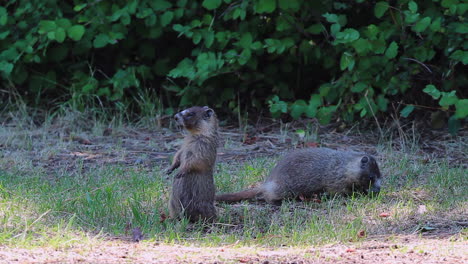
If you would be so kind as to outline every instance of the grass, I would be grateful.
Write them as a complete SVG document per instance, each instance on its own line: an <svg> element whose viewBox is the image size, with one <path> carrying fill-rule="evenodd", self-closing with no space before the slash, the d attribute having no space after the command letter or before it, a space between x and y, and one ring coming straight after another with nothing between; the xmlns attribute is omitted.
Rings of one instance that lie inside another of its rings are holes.
<svg viewBox="0 0 468 264"><path fill-rule="evenodd" d="M23 247L50 246L63 249L77 243L85 243L108 238L131 239L133 228L140 228L146 240L174 244L194 244L207 246L234 245L258 245L271 247L319 245L337 242L360 241L373 236L425 232L446 232L466 237L466 220L468 216L468 170L461 165L452 165L449 159L439 159L420 155L414 145L409 152L395 151L386 143L378 147L381 169L384 176L383 192L377 197L356 195L351 197L322 197L321 203L286 201L279 207L259 203L219 204L219 219L215 224L205 225L201 223L190 224L186 221L166 220L168 213L167 206L171 180L160 172L164 169L157 165L153 166L114 164L88 164L86 157L77 156L72 163L68 163L51 170L36 165L33 157L26 155L32 150L43 159L53 157L72 143L65 139L49 143L51 136L48 131L18 130L1 129L0 138L5 149L0 152L0 245ZM274 166L279 156L252 158L241 161L230 161L217 164L215 180L219 192L237 191L256 184L264 178ZM126 154L120 139L113 149L117 157L125 160ZM106 127L97 121L91 133L98 135ZM226 139L226 147L234 143L232 139ZM381 213L387 213L390 217L381 217Z"/></svg>

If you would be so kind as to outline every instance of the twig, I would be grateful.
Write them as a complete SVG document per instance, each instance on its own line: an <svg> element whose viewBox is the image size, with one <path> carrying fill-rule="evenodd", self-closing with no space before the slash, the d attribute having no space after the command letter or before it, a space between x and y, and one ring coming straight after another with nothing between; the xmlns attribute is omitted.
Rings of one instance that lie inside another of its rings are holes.
<svg viewBox="0 0 468 264"><path fill-rule="evenodd" d="M368 91L368 89L365 94L365 98L370 110L377 125L382 139L383 139L384 135L381 127L375 114L369 101L367 97Z"/></svg>
<svg viewBox="0 0 468 264"><path fill-rule="evenodd" d="M406 106L412 106L421 108L425 108L435 110L440 110L448 112L456 112L453 110L446 109L439 107L433 107L421 105L413 104L411 104L399 103Z"/></svg>
<svg viewBox="0 0 468 264"><path fill-rule="evenodd" d="M428 71L432 74L432 72L429 67L425 65L425 64L415 59L411 58L404 57L403 59L413 61L421 65Z"/></svg>

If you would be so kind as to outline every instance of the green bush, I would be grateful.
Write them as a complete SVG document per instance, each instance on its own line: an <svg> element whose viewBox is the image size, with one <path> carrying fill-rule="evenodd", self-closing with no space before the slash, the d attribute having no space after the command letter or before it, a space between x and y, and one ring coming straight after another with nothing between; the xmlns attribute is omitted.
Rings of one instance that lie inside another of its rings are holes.
<svg viewBox="0 0 468 264"><path fill-rule="evenodd" d="M466 98L468 51L467 3L458 0L424 1L364 1L248 0L214 0L192 1L188 0L72 1L43 0L21 1L9 0L0 7L0 71L5 84L18 90L36 104L47 102L58 103L86 98L112 104L117 102L137 106L137 95L149 89L162 98L164 105L209 104L223 109L238 110L239 102L245 107L261 109L268 105L273 117L286 113L295 118L302 116L315 117L322 123L328 123L339 113L343 120L352 122L356 117L364 118L393 110L392 102L401 101L404 106L399 113L406 118L417 106L429 106L450 113L449 123L454 127L468 116L468 102Z"/></svg>

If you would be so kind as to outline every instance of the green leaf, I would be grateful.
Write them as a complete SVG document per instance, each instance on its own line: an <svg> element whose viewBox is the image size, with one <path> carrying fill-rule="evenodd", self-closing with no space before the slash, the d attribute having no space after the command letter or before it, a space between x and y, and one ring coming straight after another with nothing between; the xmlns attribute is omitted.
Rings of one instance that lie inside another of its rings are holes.
<svg viewBox="0 0 468 264"><path fill-rule="evenodd" d="M55 21L45 20L43 20L39 22L39 28L38 33L41 34L46 34L46 33L54 31L57 27Z"/></svg>
<svg viewBox="0 0 468 264"><path fill-rule="evenodd" d="M368 40L367 39L359 38L359 39L354 42L353 42L352 46L355 48L356 52L360 55L364 55L368 52L372 50L372 46Z"/></svg>
<svg viewBox="0 0 468 264"><path fill-rule="evenodd" d="M306 112L307 106L306 102L303 100L297 100L291 105L291 109L290 111L291 117L295 118L293 119L298 119L302 114Z"/></svg>
<svg viewBox="0 0 468 264"><path fill-rule="evenodd" d="M429 28L433 31L436 32L440 31L441 27L441 23L442 19L443 18L439 17L438 18L434 20L431 24Z"/></svg>
<svg viewBox="0 0 468 264"><path fill-rule="evenodd" d="M380 31L379 27L373 24L372 24L368 26L365 32L369 40L376 40Z"/></svg>
<svg viewBox="0 0 468 264"><path fill-rule="evenodd" d="M198 44L199 44L202 38L202 34L198 32L194 32L193 35L192 39L193 43L197 45Z"/></svg>
<svg viewBox="0 0 468 264"><path fill-rule="evenodd" d="M47 36L50 40L55 40L55 32L51 31L53 32L49 32L48 31Z"/></svg>
<svg viewBox="0 0 468 264"><path fill-rule="evenodd" d="M338 16L336 14L324 13L326 14L321 15L326 18L327 22L334 23L338 23Z"/></svg>
<svg viewBox="0 0 468 264"><path fill-rule="evenodd" d="M419 20L420 13L416 13L414 14L409 11L404 11L405 22L409 24L412 24Z"/></svg>
<svg viewBox="0 0 468 264"><path fill-rule="evenodd" d="M418 32L418 33L421 32L425 31L430 24L431 23L431 19L430 17L426 17L420 20L412 27L413 31Z"/></svg>
<svg viewBox="0 0 468 264"><path fill-rule="evenodd" d="M221 5L222 1L223 0L204 0L202 4L202 6L209 10L213 10L217 8Z"/></svg>
<svg viewBox="0 0 468 264"><path fill-rule="evenodd" d="M255 9L256 13L271 13L275 11L276 7L276 0L257 0L255 4Z"/></svg>
<svg viewBox="0 0 468 264"><path fill-rule="evenodd" d="M322 24L314 24L312 25L306 29L304 30L307 32L311 34L315 34L316 35L321 33L322 31L323 33L324 28Z"/></svg>
<svg viewBox="0 0 468 264"><path fill-rule="evenodd" d="M466 23L451 23L450 25L454 26L455 30L456 33L465 34L467 34L468 32L468 24Z"/></svg>
<svg viewBox="0 0 468 264"><path fill-rule="evenodd" d="M325 125L330 123L333 113L335 112L337 107L335 106L329 106L325 107L321 107L318 111L317 114L317 118L320 124Z"/></svg>
<svg viewBox="0 0 468 264"><path fill-rule="evenodd" d="M423 93L424 92L430 95L433 99L437 100L441 96L441 92L433 85L432 84L430 85L426 85L425 89L423 89Z"/></svg>
<svg viewBox="0 0 468 264"><path fill-rule="evenodd" d="M299 10L301 5L300 0L278 0L278 4L280 9L287 10L297 11Z"/></svg>
<svg viewBox="0 0 468 264"><path fill-rule="evenodd" d="M108 44L110 39L109 38L107 34L105 34L101 33L96 36L93 42L93 46L96 48L101 48L107 45Z"/></svg>
<svg viewBox="0 0 468 264"><path fill-rule="evenodd" d="M416 13L418 9L418 5L413 1L410 1L408 4L408 8L412 13Z"/></svg>
<svg viewBox="0 0 468 264"><path fill-rule="evenodd" d="M249 49L252 43L253 39L252 34L249 32L245 32L247 33L243 33L238 43L239 43L239 46L245 49Z"/></svg>
<svg viewBox="0 0 468 264"><path fill-rule="evenodd" d="M355 61L352 55L353 54L347 53L349 52L344 52L341 57L340 62L340 69L343 70L347 69L351 71L354 67L355 63Z"/></svg>
<svg viewBox="0 0 468 264"><path fill-rule="evenodd" d="M140 8L138 9L138 13L136 15L137 18L142 19L147 17L151 15L152 13L153 15L153 10L149 8L145 7L146 8Z"/></svg>
<svg viewBox="0 0 468 264"><path fill-rule="evenodd" d="M6 38L10 33L10 32L8 29L7 31L0 33L0 40L2 40Z"/></svg>
<svg viewBox="0 0 468 264"><path fill-rule="evenodd" d="M282 113L286 113L287 111L287 103L283 101L282 102L276 94L272 99L268 101L269 105L270 111L274 116L279 117L280 114Z"/></svg>
<svg viewBox="0 0 468 264"><path fill-rule="evenodd" d="M368 113L366 108L363 108L360 112L360 117L362 118L366 116L367 114Z"/></svg>
<svg viewBox="0 0 468 264"><path fill-rule="evenodd" d="M97 83L93 82L91 82L87 84L82 87L82 92L86 94L89 94L97 88Z"/></svg>
<svg viewBox="0 0 468 264"><path fill-rule="evenodd" d="M205 43L205 45L207 48L211 47L212 43L213 45L215 35L213 31L205 31L203 35Z"/></svg>
<svg viewBox="0 0 468 264"><path fill-rule="evenodd" d="M305 113L307 117L312 118L317 116L317 111L318 107L322 104L322 99L321 95L317 94L313 94L310 99L307 108L305 109Z"/></svg>
<svg viewBox="0 0 468 264"><path fill-rule="evenodd" d="M458 98L455 93L456 93L456 91L452 91L449 93L442 92L442 97L439 102L439 105L443 107L447 107L451 105L454 105L458 100Z"/></svg>
<svg viewBox="0 0 468 264"><path fill-rule="evenodd" d="M330 34L335 37L339 32L341 29L341 28L340 24L336 23L334 24L332 24L330 28Z"/></svg>
<svg viewBox="0 0 468 264"><path fill-rule="evenodd" d="M238 61L240 65L244 65L250 60L251 56L251 50L249 49L244 49L241 53L238 59Z"/></svg>
<svg viewBox="0 0 468 264"><path fill-rule="evenodd" d="M381 2L377 2L374 8L374 14L377 18L381 18L385 13L388 9L389 8L389 4L388 3L384 1L379 1Z"/></svg>
<svg viewBox="0 0 468 264"><path fill-rule="evenodd" d="M195 69L193 65L193 61L188 58L186 58L180 62L179 63L176 68L172 69L167 76L175 78L181 77L185 77L191 80L195 79Z"/></svg>
<svg viewBox="0 0 468 264"><path fill-rule="evenodd" d="M14 67L15 66L11 63L9 63L5 61L0 61L0 72L2 72L6 74L7 76L10 75Z"/></svg>
<svg viewBox="0 0 468 264"><path fill-rule="evenodd" d="M276 30L279 31L286 31L292 29L293 27L289 21L288 19L292 19L289 17L290 18L286 18L287 15L282 15L278 17L276 21Z"/></svg>
<svg viewBox="0 0 468 264"><path fill-rule="evenodd" d="M359 39L360 35L358 31L354 29L350 28L348 28L344 30L344 31L336 33L336 38L334 42L334 44L339 43L345 43L352 42L358 39Z"/></svg>
<svg viewBox="0 0 468 264"><path fill-rule="evenodd" d="M154 12L155 11L164 11L172 7L172 5L169 1L163 0L151 0L153 1L148 1Z"/></svg>
<svg viewBox="0 0 468 264"><path fill-rule="evenodd" d="M77 12L78 12L85 8L87 5L86 3L82 3L84 4L79 4L75 6L74 6L73 10Z"/></svg>
<svg viewBox="0 0 468 264"><path fill-rule="evenodd" d="M64 29L62 28L57 28L57 30L55 32L55 40L60 43L61 43L65 40L66 36L66 33Z"/></svg>
<svg viewBox="0 0 468 264"><path fill-rule="evenodd" d="M458 4L460 2L457 0L442 0L441 5L442 7L446 8L450 8L450 7Z"/></svg>
<svg viewBox="0 0 468 264"><path fill-rule="evenodd" d="M322 96L318 94L314 94L311 97L310 101L309 99L309 105L314 107L316 108L322 104Z"/></svg>
<svg viewBox="0 0 468 264"><path fill-rule="evenodd" d="M85 30L84 26L80 25L74 25L67 29L67 33L68 37L75 41L79 41L81 39L85 32Z"/></svg>
<svg viewBox="0 0 468 264"><path fill-rule="evenodd" d="M19 54L14 46L11 46L11 47L7 49L0 53L0 60L2 60L13 61L17 59Z"/></svg>
<svg viewBox="0 0 468 264"><path fill-rule="evenodd" d="M72 26L72 25L69 19L67 19L61 18L63 19L58 19L55 21L58 27L60 27L66 30L67 29Z"/></svg>
<svg viewBox="0 0 468 264"><path fill-rule="evenodd" d="M352 92L356 93L360 93L365 90L368 86L367 84L362 82L359 82L355 84L351 89Z"/></svg>
<svg viewBox="0 0 468 264"><path fill-rule="evenodd" d="M172 11L168 11L164 13L160 18L161 27L162 26L164 27L171 23L172 20L174 16L174 13Z"/></svg>
<svg viewBox="0 0 468 264"><path fill-rule="evenodd" d="M461 62L465 65L467 65L468 63L468 51L456 50L451 54L449 58L460 61Z"/></svg>
<svg viewBox="0 0 468 264"><path fill-rule="evenodd" d="M389 100L385 98L383 94L380 94L377 98L377 105L379 110L383 112L386 112L388 107Z"/></svg>
<svg viewBox="0 0 468 264"><path fill-rule="evenodd" d="M408 105L404 107L400 112L401 116L405 118L407 118L411 113L414 109L414 106L412 105Z"/></svg>
<svg viewBox="0 0 468 264"><path fill-rule="evenodd" d="M455 116L456 118L461 119L468 117L468 99L459 99L455 105L456 109Z"/></svg>
<svg viewBox="0 0 468 264"><path fill-rule="evenodd" d="M390 59L391 59L395 58L398 53L398 45L394 40L389 46L385 52L385 56Z"/></svg>
<svg viewBox="0 0 468 264"><path fill-rule="evenodd" d="M0 6L0 26L3 26L7 24L8 17L8 13L6 9L5 8Z"/></svg>

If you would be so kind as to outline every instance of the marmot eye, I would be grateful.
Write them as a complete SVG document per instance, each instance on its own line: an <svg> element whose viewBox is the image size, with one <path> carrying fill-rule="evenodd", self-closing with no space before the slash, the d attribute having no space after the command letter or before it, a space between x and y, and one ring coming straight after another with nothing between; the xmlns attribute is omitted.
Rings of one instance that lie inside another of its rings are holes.
<svg viewBox="0 0 468 264"><path fill-rule="evenodd" d="M205 116L207 117L211 117L213 114L213 110L209 109L205 111Z"/></svg>
<svg viewBox="0 0 468 264"><path fill-rule="evenodd" d="M366 157L364 157L361 159L361 163L367 163L369 160L369 158L365 156Z"/></svg>

